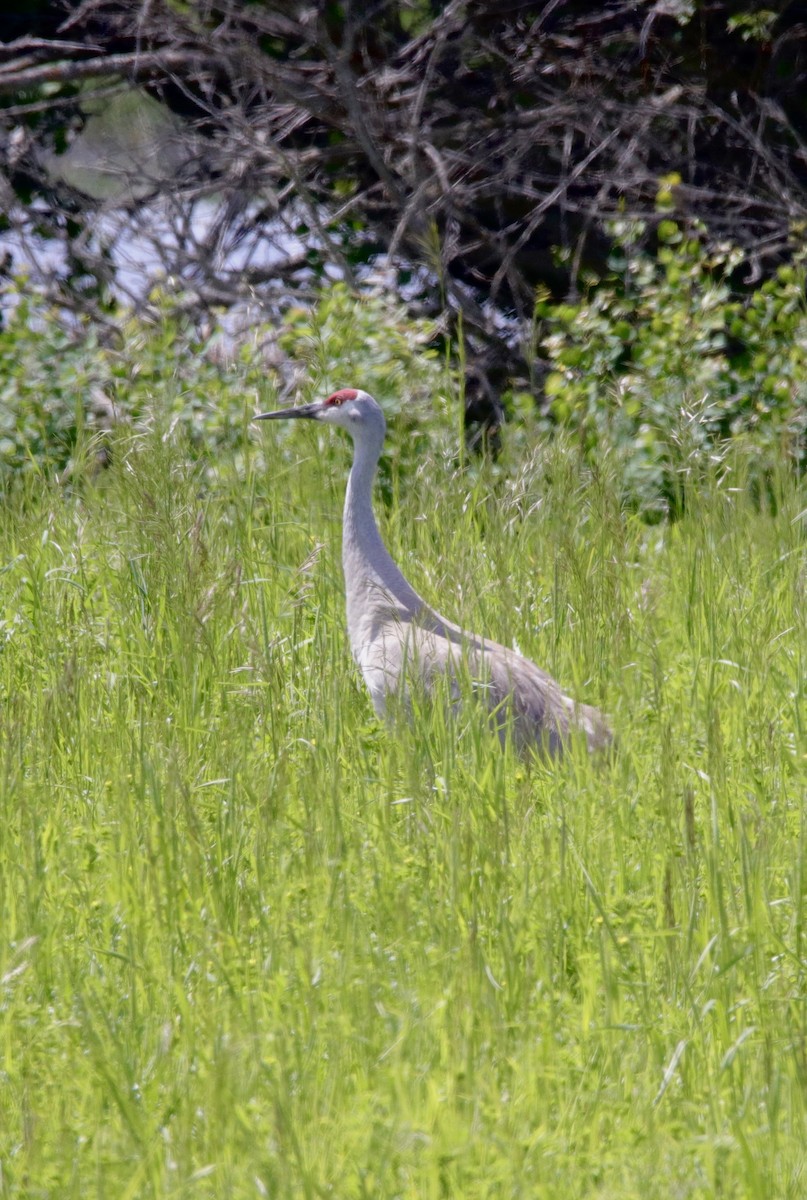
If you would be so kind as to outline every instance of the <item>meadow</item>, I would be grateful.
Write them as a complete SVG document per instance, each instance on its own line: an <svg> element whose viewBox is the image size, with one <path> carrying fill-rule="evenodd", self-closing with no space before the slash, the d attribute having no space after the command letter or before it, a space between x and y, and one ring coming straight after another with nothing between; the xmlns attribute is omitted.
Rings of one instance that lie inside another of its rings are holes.
<svg viewBox="0 0 807 1200"><path fill-rule="evenodd" d="M380 726L350 659L344 623L338 527L350 448L323 427L249 430L250 397L241 416L244 450L205 459L161 412L116 433L109 469L76 471L69 481L33 470L0 511L0 1197L140 1198L332 1197L747 1200L807 1195L807 490L783 467L761 492L748 480L752 455L739 446L691 480L679 520L650 524L624 504L618 469L586 462L574 440L508 432L498 465L458 464L452 423L423 411L418 454L386 471L376 509L391 550L417 588L447 614L529 654L572 693L609 711L620 741L610 763L574 752L560 765L523 763L471 717L452 727L439 709L418 711L413 729Z"/></svg>

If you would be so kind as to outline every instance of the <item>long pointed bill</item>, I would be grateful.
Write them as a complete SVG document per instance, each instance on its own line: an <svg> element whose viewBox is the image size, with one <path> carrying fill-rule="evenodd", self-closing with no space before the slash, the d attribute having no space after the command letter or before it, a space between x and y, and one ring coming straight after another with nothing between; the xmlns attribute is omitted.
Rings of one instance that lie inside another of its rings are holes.
<svg viewBox="0 0 807 1200"><path fill-rule="evenodd" d="M256 415L252 420L311 418L315 420L323 408L322 403L313 403L305 405L299 406L276 411L268 412Z"/></svg>

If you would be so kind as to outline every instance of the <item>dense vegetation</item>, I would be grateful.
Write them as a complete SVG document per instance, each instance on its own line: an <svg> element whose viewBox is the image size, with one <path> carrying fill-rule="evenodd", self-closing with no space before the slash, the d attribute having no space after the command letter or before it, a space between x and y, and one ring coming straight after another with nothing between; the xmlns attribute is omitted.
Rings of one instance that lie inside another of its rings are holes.
<svg viewBox="0 0 807 1200"><path fill-rule="evenodd" d="M0 337L0 1197L316 1197L760 1200L803 1196L807 1134L807 326L804 250L804 43L799 6L616 3L308 4L29 0L0 19L0 234L6 234ZM339 518L349 450L329 429L254 426L254 412L352 384L375 393L390 417L376 505L389 547L422 592L449 615L522 650L611 717L619 741L612 761L521 762L468 709L451 725L439 706L417 708L412 727L381 728L348 656L339 555ZM92 193L85 153L101 144L105 193ZM114 139L160 110L144 149ZM119 252L136 247L135 284L123 303ZM468 454L471 426L497 454Z"/></svg>
<svg viewBox="0 0 807 1200"><path fill-rule="evenodd" d="M537 431L567 430L575 435L591 464L608 459L619 477L623 500L650 518L681 512L693 479L714 466L734 441L747 442L755 489L784 461L800 470L807 461L807 316L804 266L799 258L737 300L727 278L743 261L742 251L727 246L707 253L697 228L666 219L658 224L659 246L654 256L641 248L641 228L627 221L612 230L614 249L603 277L589 276L580 302L557 303L544 291L536 304L532 339L536 355L547 364L545 404L536 412L531 394L512 389L501 397L527 444ZM0 478L10 487L27 471L68 470L81 435L97 433L96 453L108 454L113 425L147 417L169 381L175 420L186 429L195 454L241 448L245 417L270 389L286 387L291 370L297 388L313 395L324 387L359 385L387 400L411 433L398 450L414 468L423 442L421 401L438 409L455 390L434 322L409 320L402 305L378 290L357 300L343 284L329 285L314 308L290 307L277 325L255 326L238 348L216 328L201 338L190 321L164 299L158 322L127 319L102 342L93 321L71 331L21 279L16 304L0 336ZM267 372L266 361L284 364Z"/></svg>
<svg viewBox="0 0 807 1200"><path fill-rule="evenodd" d="M274 404L272 381L249 357L228 365L182 343L170 315L158 335L131 323L114 349L65 342L45 312L20 309L2 334L5 405L19 401L2 453L15 467L0 519L0 1196L440 1196L796 1198L802 1192L807 1114L805 906L807 902L807 627L804 487L786 445L788 410L748 406L757 426L727 442L719 422L706 427L689 479L677 521L653 524L625 500L636 441L590 440L591 376L573 356L619 345L610 385L644 372L646 409L619 418L658 430L652 314L607 337L607 319L673 285L667 263L648 264L636 288L607 289L577 314L542 312L558 373L553 395L569 426L550 435L530 406L505 432L498 462L461 462L460 397L453 375L393 307L372 310L337 291L313 314L291 314L283 333L317 389L362 378L390 405L390 444L379 508L390 547L429 598L545 664L571 690L610 711L620 740L612 765L574 758L554 770L518 762L471 719L457 731L436 711L418 712L415 731L381 729L351 666L344 629L338 527L348 448L326 429L250 427L255 404ZM702 300L703 277L690 270L670 320L693 342L675 380L681 395L701 396L707 370L719 411L728 351L718 338L697 354L699 330L762 313L799 390L802 311L782 277L741 313ZM82 390L96 386L126 409L127 419L98 434L74 420ZM695 253L669 237L671 254Z"/></svg>

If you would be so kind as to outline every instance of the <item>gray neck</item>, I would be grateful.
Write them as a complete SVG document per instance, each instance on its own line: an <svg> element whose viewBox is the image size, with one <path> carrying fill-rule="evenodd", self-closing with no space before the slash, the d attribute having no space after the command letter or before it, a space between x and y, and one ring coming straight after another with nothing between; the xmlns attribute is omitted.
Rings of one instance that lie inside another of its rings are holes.
<svg viewBox="0 0 807 1200"><path fill-rule="evenodd" d="M412 619L424 607L424 603L404 577L386 549L377 527L372 507L372 489L383 440L383 429L378 438L369 436L356 440L353 463L348 481L345 502L343 532L343 556L349 628L354 628L366 618L373 619L393 612L403 619Z"/></svg>

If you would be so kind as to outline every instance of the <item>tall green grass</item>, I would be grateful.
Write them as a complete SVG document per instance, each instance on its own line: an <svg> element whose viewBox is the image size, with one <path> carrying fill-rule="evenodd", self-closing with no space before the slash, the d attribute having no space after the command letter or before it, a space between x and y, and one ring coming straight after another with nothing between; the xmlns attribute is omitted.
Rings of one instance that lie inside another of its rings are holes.
<svg viewBox="0 0 807 1200"><path fill-rule="evenodd" d="M256 433L246 456L193 467L178 434L161 427L119 437L111 470L68 491L40 477L0 510L0 1195L40 1197L696 1197L802 1197L807 1187L807 808L806 496L783 471L761 509L747 488L741 452L696 485L680 522L649 528L621 510L618 469L591 471L562 440L494 469L456 473L438 443L413 477L392 481L382 521L391 548L417 586L449 615L519 648L552 671L571 692L610 711L620 742L614 762L596 765L576 753L557 768L524 765L472 719L457 731L436 711L419 712L415 729L379 727L349 659L339 563L339 515L349 449L320 427Z"/></svg>

